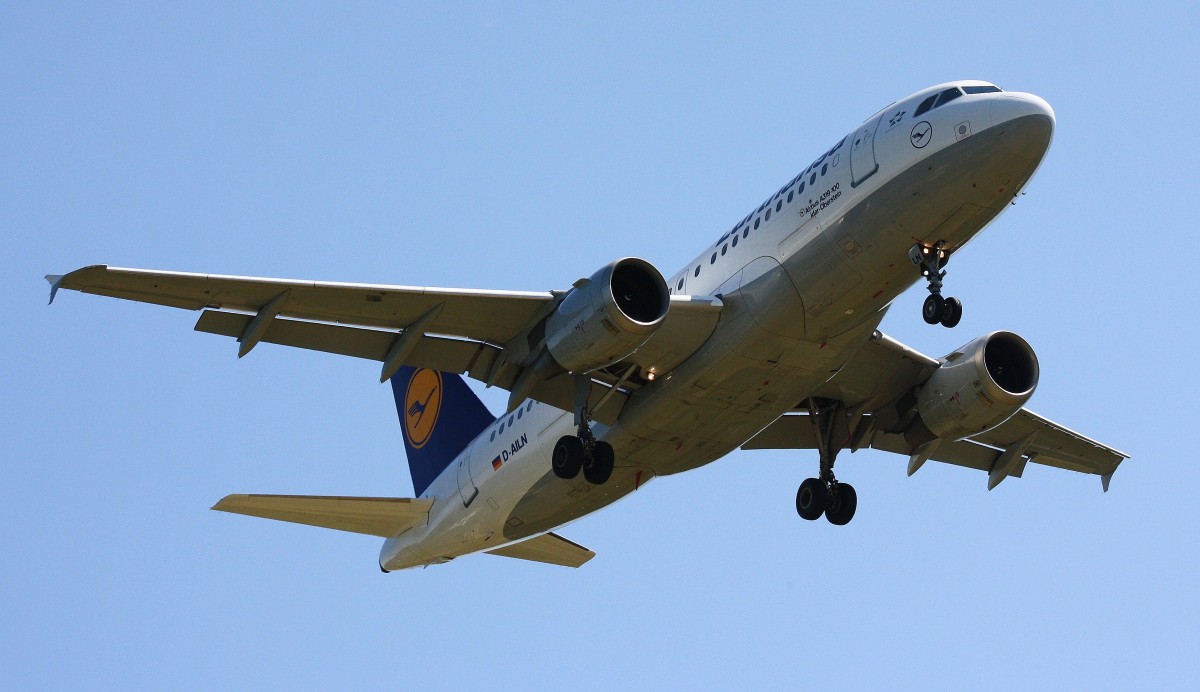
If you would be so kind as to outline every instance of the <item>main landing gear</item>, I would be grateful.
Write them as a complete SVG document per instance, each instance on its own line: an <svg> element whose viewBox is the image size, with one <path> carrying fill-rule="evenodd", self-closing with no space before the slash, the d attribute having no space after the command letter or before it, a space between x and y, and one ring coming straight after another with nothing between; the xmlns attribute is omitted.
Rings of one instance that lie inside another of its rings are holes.
<svg viewBox="0 0 1200 692"><path fill-rule="evenodd" d="M946 273L942 268L948 263L949 256L945 248L945 241L939 241L931 247L918 242L909 250L909 257L913 264L921 269L923 275L928 281L928 289L931 295L927 297L922 306L922 315L927 324L939 324L951 329L958 324L962 315L962 302L954 297L942 298L941 291Z"/></svg>
<svg viewBox="0 0 1200 692"><path fill-rule="evenodd" d="M575 478L582 470L585 479L591 484L602 485L608 480L614 470L615 456L612 446L606 442L595 440L589 428L583 427L576 436L567 435L560 438L555 445L552 455L552 465L554 473L560 478L567 479Z"/></svg>
<svg viewBox="0 0 1200 692"><path fill-rule="evenodd" d="M856 492L850 484L838 482L833 473L834 462L838 451L849 442L850 434L845 407L839 402L824 402L814 399L809 399L809 417L813 427L820 459L819 478L807 478L799 487L796 498L797 513L805 520L815 520L824 514L828 521L835 525L845 525L853 518L857 504Z"/></svg>
<svg viewBox="0 0 1200 692"><path fill-rule="evenodd" d="M591 430L587 402L587 390L578 386L576 394L577 404L575 417L578 428L576 436L563 436L556 443L552 453L552 469L559 478L568 479L575 478L582 469L585 480L594 485L602 485L609 479L614 469L615 457L614 450L609 443L596 440ZM590 381L586 386L590 388Z"/></svg>

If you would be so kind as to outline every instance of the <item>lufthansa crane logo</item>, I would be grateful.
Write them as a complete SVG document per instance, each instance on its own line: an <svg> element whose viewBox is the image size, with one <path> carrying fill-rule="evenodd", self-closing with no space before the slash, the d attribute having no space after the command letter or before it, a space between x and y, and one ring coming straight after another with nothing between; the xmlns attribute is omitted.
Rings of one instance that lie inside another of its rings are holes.
<svg viewBox="0 0 1200 692"><path fill-rule="evenodd" d="M922 148L926 146L930 140L932 128L931 124L926 121L922 121L915 124L910 133L910 141L915 148Z"/></svg>
<svg viewBox="0 0 1200 692"><path fill-rule="evenodd" d="M410 445L416 449L420 449L428 442L436 425L443 399L443 383L441 373L435 370L417 369L409 381L405 399L405 429Z"/></svg>

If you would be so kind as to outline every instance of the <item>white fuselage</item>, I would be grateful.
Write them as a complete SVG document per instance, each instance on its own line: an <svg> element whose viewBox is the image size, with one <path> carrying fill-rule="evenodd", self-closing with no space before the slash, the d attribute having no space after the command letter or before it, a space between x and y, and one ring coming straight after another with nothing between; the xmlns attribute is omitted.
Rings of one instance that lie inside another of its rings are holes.
<svg viewBox="0 0 1200 692"><path fill-rule="evenodd" d="M957 250L1003 210L1036 170L1050 142L1055 116L1044 100L1030 94L995 92L985 82L955 82L927 88L874 114L667 281L673 294L720 295L725 305L714 333L693 356L632 394L614 426L594 425L596 436L614 445L617 467L607 484L592 486L583 477L561 480L551 471L550 450L559 437L576 433L572 414L541 403L527 402L489 427L432 483L423 496L436 499L426 523L385 541L379 563L387 570L430 564L537 535L612 503L653 478L698 467L728 454L829 380L871 336L891 301L922 277L906 257L913 243L943 242ZM966 93L915 116L922 102L953 87L985 93Z"/></svg>

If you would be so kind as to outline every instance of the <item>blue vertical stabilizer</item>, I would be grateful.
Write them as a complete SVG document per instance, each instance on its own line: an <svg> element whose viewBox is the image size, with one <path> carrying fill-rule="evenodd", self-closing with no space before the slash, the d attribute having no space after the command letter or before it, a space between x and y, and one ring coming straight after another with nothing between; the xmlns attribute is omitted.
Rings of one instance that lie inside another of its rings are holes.
<svg viewBox="0 0 1200 692"><path fill-rule="evenodd" d="M421 496L433 481L495 418L459 375L405 366L390 378L402 430L415 494Z"/></svg>

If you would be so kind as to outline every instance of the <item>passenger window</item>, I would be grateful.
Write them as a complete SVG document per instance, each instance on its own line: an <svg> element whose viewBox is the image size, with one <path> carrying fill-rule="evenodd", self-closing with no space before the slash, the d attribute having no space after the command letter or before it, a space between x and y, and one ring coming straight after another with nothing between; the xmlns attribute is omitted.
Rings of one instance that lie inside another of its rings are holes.
<svg viewBox="0 0 1200 692"><path fill-rule="evenodd" d="M524 410L525 409L518 409L517 414L517 418L519 421L522 417Z"/></svg>
<svg viewBox="0 0 1200 692"><path fill-rule="evenodd" d="M793 193L789 192L787 199L787 203L791 204L793 197Z"/></svg>
<svg viewBox="0 0 1200 692"><path fill-rule="evenodd" d="M684 279L680 278L677 285L677 290L682 290L683 288L684 283Z"/></svg>
<svg viewBox="0 0 1200 692"><path fill-rule="evenodd" d="M944 91L940 94L934 107L935 108L939 107L953 100L962 96L962 92L956 87Z"/></svg>
<svg viewBox="0 0 1200 692"><path fill-rule="evenodd" d="M498 432L502 434L504 430L505 424L506 423L502 422L501 423L498 429Z"/></svg>
<svg viewBox="0 0 1200 692"><path fill-rule="evenodd" d="M810 186L814 184L817 176L817 173L814 171L810 177L809 184Z"/></svg>
<svg viewBox="0 0 1200 692"><path fill-rule="evenodd" d="M913 115L914 118L918 117L932 108L934 102L937 98L937 93L928 97L923 101L921 103L915 111Z"/></svg>
<svg viewBox="0 0 1200 692"><path fill-rule="evenodd" d="M743 231L742 235L743 239L747 238L750 230L751 229L747 228Z"/></svg>
<svg viewBox="0 0 1200 692"><path fill-rule="evenodd" d="M701 270L701 266L699 265L695 268L694 272L694 276L697 278Z"/></svg>
<svg viewBox="0 0 1200 692"><path fill-rule="evenodd" d="M496 436L496 431L497 430L493 429L490 435L490 441L494 441L494 440Z"/></svg>
<svg viewBox="0 0 1200 692"><path fill-rule="evenodd" d="M711 257L710 260L710 264L715 264L715 262L717 258L717 254L718 253L714 252Z"/></svg>
<svg viewBox="0 0 1200 692"><path fill-rule="evenodd" d="M967 86L961 87L966 94L976 94L1002 92L1002 90L995 86L984 86Z"/></svg>
<svg viewBox="0 0 1200 692"><path fill-rule="evenodd" d="M768 222L771 216L773 210L769 209L766 212L764 220Z"/></svg>
<svg viewBox="0 0 1200 692"><path fill-rule="evenodd" d="M726 255L728 249L728 245L723 245L720 252L721 256L725 256L725 253Z"/></svg>
<svg viewBox="0 0 1200 692"><path fill-rule="evenodd" d="M760 223L760 219L756 219L752 227L756 230L759 228Z"/></svg>
<svg viewBox="0 0 1200 692"><path fill-rule="evenodd" d="M775 210L776 212L780 211L780 210L782 206L783 202L782 200L777 203ZM789 194L789 201L790 199L790 192Z"/></svg>
<svg viewBox="0 0 1200 692"><path fill-rule="evenodd" d="M735 234L732 239L731 246L736 248L739 239L737 235Z"/></svg>
<svg viewBox="0 0 1200 692"><path fill-rule="evenodd" d="M527 411L531 411L533 406L533 402L534 401L530 400L527 405L526 409Z"/></svg>
<svg viewBox="0 0 1200 692"><path fill-rule="evenodd" d="M513 416L510 415L510 417L508 420L508 426L511 427L512 427L514 420Z"/></svg>
<svg viewBox="0 0 1200 692"><path fill-rule="evenodd" d="M824 176L826 175L828 168L828 164L824 164L821 169L821 175Z"/></svg>
<svg viewBox="0 0 1200 692"><path fill-rule="evenodd" d="M805 183L802 181L797 191L798 194L803 192L805 187Z"/></svg>

